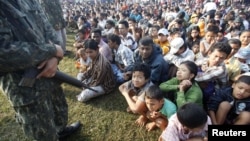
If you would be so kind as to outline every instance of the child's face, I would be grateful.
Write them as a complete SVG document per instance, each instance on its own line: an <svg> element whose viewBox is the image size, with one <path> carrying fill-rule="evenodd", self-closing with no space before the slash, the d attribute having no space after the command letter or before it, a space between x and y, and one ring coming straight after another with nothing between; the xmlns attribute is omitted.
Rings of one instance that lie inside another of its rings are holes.
<svg viewBox="0 0 250 141"><path fill-rule="evenodd" d="M181 37L181 32L176 32L173 36L173 38Z"/></svg>
<svg viewBox="0 0 250 141"><path fill-rule="evenodd" d="M243 32L240 36L240 40L242 44L243 47L248 45L250 42L250 32Z"/></svg>
<svg viewBox="0 0 250 141"><path fill-rule="evenodd" d="M219 51L218 51L216 48L213 52L209 53L209 61L208 59L209 63L209 67L216 66L220 65L227 57L227 54L223 52Z"/></svg>
<svg viewBox="0 0 250 141"><path fill-rule="evenodd" d="M200 45L197 44L193 45L192 50L194 53L195 54L199 53L199 46Z"/></svg>
<svg viewBox="0 0 250 141"><path fill-rule="evenodd" d="M197 37L199 34L200 33L196 30L192 30L191 33L191 37L193 38L197 38Z"/></svg>
<svg viewBox="0 0 250 141"><path fill-rule="evenodd" d="M209 43L210 43L213 41L211 40L215 40L216 34L212 32L207 32L205 36L205 40Z"/></svg>
<svg viewBox="0 0 250 141"><path fill-rule="evenodd" d="M115 42L111 41L113 40L108 40L108 44L111 49L113 49L115 46Z"/></svg>
<svg viewBox="0 0 250 141"><path fill-rule="evenodd" d="M221 41L222 40L224 36L223 33L219 32L217 38L216 39L217 41Z"/></svg>
<svg viewBox="0 0 250 141"><path fill-rule="evenodd" d="M168 40L168 36L162 35L164 34L158 34L158 38L160 42L163 42Z"/></svg>
<svg viewBox="0 0 250 141"><path fill-rule="evenodd" d="M150 112L157 111L160 109L161 109L162 105L164 104L164 100L162 99L163 100L152 99L145 97L145 102L147 107Z"/></svg>
<svg viewBox="0 0 250 141"><path fill-rule="evenodd" d="M152 37L153 35L153 37L158 35L158 30L156 28L152 27L151 29L150 27L151 35Z"/></svg>
<svg viewBox="0 0 250 141"><path fill-rule="evenodd" d="M137 88L142 88L148 81L149 80L145 78L144 73L139 71L135 71L134 73L133 71L132 77L132 81L133 85Z"/></svg>
<svg viewBox="0 0 250 141"><path fill-rule="evenodd" d="M87 56L85 52L83 53L81 53L80 56L83 60L86 60L87 58Z"/></svg>
<svg viewBox="0 0 250 141"><path fill-rule="evenodd" d="M193 75L185 64L181 64L178 69L176 75L177 79L181 81L184 80L190 80L194 77L194 73Z"/></svg>
<svg viewBox="0 0 250 141"><path fill-rule="evenodd" d="M247 84L242 82L236 82L238 83L234 83L232 86L233 90L233 97L237 99L242 99L249 98L250 96L250 85Z"/></svg>
<svg viewBox="0 0 250 141"><path fill-rule="evenodd" d="M232 48L230 55L229 53L229 57L227 58L231 57L236 54L239 49L240 49L240 45L236 44L230 44L231 50Z"/></svg>
<svg viewBox="0 0 250 141"><path fill-rule="evenodd" d="M85 35L83 33L79 32L78 34L79 38L80 39L84 40L85 39Z"/></svg>
<svg viewBox="0 0 250 141"><path fill-rule="evenodd" d="M95 50L87 48L85 51L87 56L92 60L96 60L95 59L97 56L99 52L97 51L99 50Z"/></svg>

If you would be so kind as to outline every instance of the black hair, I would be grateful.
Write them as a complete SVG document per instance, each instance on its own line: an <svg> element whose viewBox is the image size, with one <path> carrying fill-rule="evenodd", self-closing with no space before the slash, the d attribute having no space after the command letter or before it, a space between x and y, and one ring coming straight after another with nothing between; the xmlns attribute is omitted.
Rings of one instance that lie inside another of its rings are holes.
<svg viewBox="0 0 250 141"><path fill-rule="evenodd" d="M157 30L158 32L160 28L160 26L158 25L151 25L151 28L156 28Z"/></svg>
<svg viewBox="0 0 250 141"><path fill-rule="evenodd" d="M239 36L240 34L240 37L243 33L247 32L250 32L250 30L242 30L244 31L240 32Z"/></svg>
<svg viewBox="0 0 250 141"><path fill-rule="evenodd" d="M107 39L113 41L111 42L116 42L117 45L120 45L121 44L121 40L119 36L115 34L109 34L107 37Z"/></svg>
<svg viewBox="0 0 250 141"><path fill-rule="evenodd" d="M193 42L193 37L191 35L192 31L195 30L199 32L200 34L200 30L199 26L192 26L190 30L188 31L187 35L187 39L189 42ZM196 38L199 39L203 38L201 37L199 33ZM198 40L197 42L199 42Z"/></svg>
<svg viewBox="0 0 250 141"><path fill-rule="evenodd" d="M79 33L86 34L88 29L87 27L83 27L76 32Z"/></svg>
<svg viewBox="0 0 250 141"><path fill-rule="evenodd" d="M207 32L212 32L216 34L219 32L219 27L216 25L211 25L207 27Z"/></svg>
<svg viewBox="0 0 250 141"><path fill-rule="evenodd" d="M98 43L93 39L87 39L84 43L84 48L87 49L88 48L94 50L98 50L99 48Z"/></svg>
<svg viewBox="0 0 250 141"><path fill-rule="evenodd" d="M149 87L145 93L145 97L149 99L151 99L162 100L164 97L162 90L160 89L158 85L151 85L153 86L149 86Z"/></svg>
<svg viewBox="0 0 250 141"><path fill-rule="evenodd" d="M113 20L107 20L106 23L111 25L113 28L115 25L115 24Z"/></svg>
<svg viewBox="0 0 250 141"><path fill-rule="evenodd" d="M135 18L130 17L129 19L128 17L128 21L132 21L133 23L137 23L136 22Z"/></svg>
<svg viewBox="0 0 250 141"><path fill-rule="evenodd" d="M211 20L212 19L215 17L215 12L210 10L210 11L207 12L207 14Z"/></svg>
<svg viewBox="0 0 250 141"><path fill-rule="evenodd" d="M179 24L183 24L184 20L182 19L176 19L175 22Z"/></svg>
<svg viewBox="0 0 250 141"><path fill-rule="evenodd" d="M99 33L97 34L102 35L101 29L97 28L95 28L91 30L91 33Z"/></svg>
<svg viewBox="0 0 250 141"><path fill-rule="evenodd" d="M177 18L182 19L185 17L185 13L186 12L182 11L177 14Z"/></svg>
<svg viewBox="0 0 250 141"><path fill-rule="evenodd" d="M151 46L154 44L154 43L151 37L147 36L143 37L142 37L139 42L140 45Z"/></svg>
<svg viewBox="0 0 250 141"><path fill-rule="evenodd" d="M197 75L198 71L198 66L192 61L185 61L180 64L182 64L186 66L190 72L190 73L194 74L194 76L191 81L194 82L195 76Z"/></svg>
<svg viewBox="0 0 250 141"><path fill-rule="evenodd" d="M87 21L85 16L81 16L80 19L85 22Z"/></svg>
<svg viewBox="0 0 250 141"><path fill-rule="evenodd" d="M234 82L237 83L242 82L248 85L250 85L250 76L246 75L242 75Z"/></svg>
<svg viewBox="0 0 250 141"><path fill-rule="evenodd" d="M149 79L151 75L151 68L149 67L150 66L144 63L138 63L134 65L132 72L138 71L143 72L145 79Z"/></svg>
<svg viewBox="0 0 250 141"><path fill-rule="evenodd" d="M223 15L220 11L216 11L215 14L216 15L217 15L221 18Z"/></svg>
<svg viewBox="0 0 250 141"><path fill-rule="evenodd" d="M211 46L211 52L215 51L216 50L220 51L218 52L223 52L227 54L227 57L231 52L231 47L228 43L218 42L214 44Z"/></svg>
<svg viewBox="0 0 250 141"><path fill-rule="evenodd" d="M128 21L124 20L122 20L118 23L123 25L127 28L129 28L129 26Z"/></svg>
<svg viewBox="0 0 250 141"><path fill-rule="evenodd" d="M186 103L179 108L177 112L177 117L181 124L191 129L199 127L205 124L206 123L208 118L207 115L206 111L203 108L203 107L195 103Z"/></svg>
<svg viewBox="0 0 250 141"><path fill-rule="evenodd" d="M200 27L198 26L192 26L190 30L190 31L194 30L198 30L196 31L200 32Z"/></svg>
<svg viewBox="0 0 250 141"><path fill-rule="evenodd" d="M180 28L176 28L174 27L169 30L170 34L174 34L180 32L181 32Z"/></svg>
<svg viewBox="0 0 250 141"><path fill-rule="evenodd" d="M228 44L230 45L231 44L236 44L240 46L241 46L241 41L240 40L235 38L232 38L228 40Z"/></svg>
<svg viewBox="0 0 250 141"><path fill-rule="evenodd" d="M218 33L220 33L224 34L225 33L224 29L219 29Z"/></svg>
<svg viewBox="0 0 250 141"><path fill-rule="evenodd" d="M92 19L97 25L98 23L99 22L97 18L94 18Z"/></svg>

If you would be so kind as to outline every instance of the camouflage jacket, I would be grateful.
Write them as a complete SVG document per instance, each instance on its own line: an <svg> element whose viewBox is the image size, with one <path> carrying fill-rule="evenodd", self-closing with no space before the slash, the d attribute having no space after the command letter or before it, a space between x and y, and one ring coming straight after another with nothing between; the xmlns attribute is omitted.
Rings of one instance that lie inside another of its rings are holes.
<svg viewBox="0 0 250 141"><path fill-rule="evenodd" d="M66 27L66 23L63 17L63 13L61 5L59 1L60 0L39 0L39 1L44 9L45 13L48 18L49 21L52 25L55 30L59 30L65 27Z"/></svg>
<svg viewBox="0 0 250 141"><path fill-rule="evenodd" d="M56 49L53 43L58 44L59 42L55 33L55 31L51 25L48 21L41 6L37 0L0 0L0 73L4 73L4 75L0 77L0 86L3 91L7 96L13 106L17 106L30 104L43 97L49 94L49 89L53 88L54 82L49 79L37 79L35 84L33 88L27 87L22 87L18 86L21 79L23 70L36 66L43 61L52 57L56 55Z"/></svg>
<svg viewBox="0 0 250 141"><path fill-rule="evenodd" d="M60 44L55 33L52 27L49 23L39 3L35 0L7 0L0 0L0 72L9 72L21 70L33 66L35 66L44 60L53 57L56 53L56 49L53 44L50 44L49 41L52 41L53 43Z"/></svg>

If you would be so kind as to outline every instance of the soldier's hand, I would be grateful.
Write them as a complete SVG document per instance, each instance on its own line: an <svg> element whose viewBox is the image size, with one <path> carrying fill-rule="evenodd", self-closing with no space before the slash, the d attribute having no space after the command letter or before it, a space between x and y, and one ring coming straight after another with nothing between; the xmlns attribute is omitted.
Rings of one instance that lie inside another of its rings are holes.
<svg viewBox="0 0 250 141"><path fill-rule="evenodd" d="M41 73L40 72L37 76L37 78L45 77L50 78L54 76L57 70L58 60L56 57L53 57L49 59L44 61L40 64L39 63L38 69L41 69L42 70Z"/></svg>
<svg viewBox="0 0 250 141"><path fill-rule="evenodd" d="M51 42L49 43L54 45L56 49L56 53L55 56L59 58L63 58L64 54L64 52L61 46L56 44L54 44L50 41Z"/></svg>

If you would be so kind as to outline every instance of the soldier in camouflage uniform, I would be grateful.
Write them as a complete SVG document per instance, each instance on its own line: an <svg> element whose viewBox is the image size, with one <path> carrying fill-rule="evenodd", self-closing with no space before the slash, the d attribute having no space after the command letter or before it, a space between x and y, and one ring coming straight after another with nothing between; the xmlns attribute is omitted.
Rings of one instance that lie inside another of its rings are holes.
<svg viewBox="0 0 250 141"><path fill-rule="evenodd" d="M59 45L55 32L49 23L40 4L35 0L0 0L0 82L0 86L4 93L8 98L16 113L16 118L23 128L25 134L29 139L41 141L55 141L59 138L69 134L76 130L80 126L79 122L73 126L67 126L68 114L68 108L64 94L59 82L52 79L56 72L59 61L58 60L63 58L63 50ZM38 75L32 76L35 74L29 72L33 68L40 68ZM32 86L32 82L35 82Z"/></svg>
<svg viewBox="0 0 250 141"><path fill-rule="evenodd" d="M45 13L48 18L49 21L52 25L56 32L61 45L64 51L64 54L66 51L66 31L65 26L66 28L66 23L63 17L63 13L60 1L58 0L39 0L40 3L44 9Z"/></svg>

